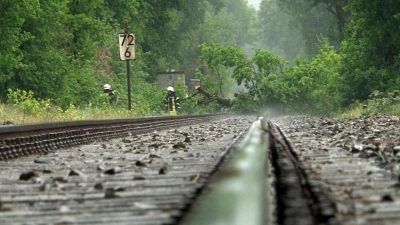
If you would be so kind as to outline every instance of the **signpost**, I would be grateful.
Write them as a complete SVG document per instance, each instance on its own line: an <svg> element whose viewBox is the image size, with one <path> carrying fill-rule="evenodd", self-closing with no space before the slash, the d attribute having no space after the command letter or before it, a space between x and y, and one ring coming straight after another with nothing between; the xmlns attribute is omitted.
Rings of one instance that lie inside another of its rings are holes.
<svg viewBox="0 0 400 225"><path fill-rule="evenodd" d="M123 61L134 60L135 58L135 35L132 33L126 33L122 34L119 34L119 38L120 54L120 59Z"/></svg>
<svg viewBox="0 0 400 225"><path fill-rule="evenodd" d="M135 51L135 35L132 33L127 32L123 34L119 34L119 44L120 56L120 60L125 61L126 61L127 67L127 76L128 96L128 110L131 110L131 92L130 65L129 60L134 60L136 56Z"/></svg>

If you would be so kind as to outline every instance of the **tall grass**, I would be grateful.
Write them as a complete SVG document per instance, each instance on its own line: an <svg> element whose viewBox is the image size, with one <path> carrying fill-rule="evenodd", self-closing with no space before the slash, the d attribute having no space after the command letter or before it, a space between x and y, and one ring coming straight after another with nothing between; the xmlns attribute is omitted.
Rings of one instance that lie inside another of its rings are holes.
<svg viewBox="0 0 400 225"><path fill-rule="evenodd" d="M0 124L27 124L42 123L64 121L87 120L111 119L120 118L133 118L139 116L133 111L118 109L112 109L90 108L81 109L72 106L64 111L57 108L51 108L45 112L33 113L27 113L17 107L13 105L0 103Z"/></svg>
<svg viewBox="0 0 400 225"><path fill-rule="evenodd" d="M350 106L348 110L341 115L342 118L355 118L364 116L368 116L380 114L400 116L400 91L395 91L387 93L375 91L369 96L369 99L363 102L357 102Z"/></svg>
<svg viewBox="0 0 400 225"><path fill-rule="evenodd" d="M48 122L63 121L88 120L122 118L131 118L137 116L135 112L114 107L109 104L107 97L102 99L94 105L88 105L84 107L77 107L71 104L68 108L64 110L58 106L52 103L52 101L48 99L37 99L33 97L33 93L29 91L17 90L9 90L7 103L0 103L0 123L6 124L10 123L15 124L27 124Z"/></svg>

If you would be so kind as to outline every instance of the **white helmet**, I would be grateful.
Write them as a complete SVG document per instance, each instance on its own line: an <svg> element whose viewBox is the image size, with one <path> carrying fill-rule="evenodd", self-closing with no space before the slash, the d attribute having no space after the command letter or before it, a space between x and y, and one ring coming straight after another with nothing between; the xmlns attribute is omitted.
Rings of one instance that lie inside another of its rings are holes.
<svg viewBox="0 0 400 225"><path fill-rule="evenodd" d="M174 88L172 86L168 86L167 89L167 91L170 91L174 92Z"/></svg>
<svg viewBox="0 0 400 225"><path fill-rule="evenodd" d="M104 90L111 90L112 88L111 89L111 85L107 84L104 84L103 87Z"/></svg>

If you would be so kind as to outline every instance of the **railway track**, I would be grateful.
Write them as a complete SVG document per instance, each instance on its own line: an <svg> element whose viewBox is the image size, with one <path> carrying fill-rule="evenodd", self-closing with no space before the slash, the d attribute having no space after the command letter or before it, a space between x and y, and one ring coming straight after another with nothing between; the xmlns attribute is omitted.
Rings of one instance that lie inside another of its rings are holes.
<svg viewBox="0 0 400 225"><path fill-rule="evenodd" d="M61 125L7 128L0 132L1 141L0 182L0 224L174 224L197 225L205 224L254 225L296 224L303 225L325 224L329 225L400 224L399 179L400 169L396 170L400 142L396 142L397 127L400 120L396 118L375 118L351 122L303 117L285 117L270 119L267 128L265 121L260 120L249 127L252 122L251 117L215 115L211 116L171 118L157 118L126 121L102 122L68 123Z"/></svg>
<svg viewBox="0 0 400 225"><path fill-rule="evenodd" d="M105 140L139 133L152 131L177 126L187 125L207 121L219 115L202 115L200 116L183 116L175 118L171 117L159 117L135 119L108 120L100 121L89 121L67 122L44 124L21 126L14 126L4 127L0 129L0 160L4 160L39 153L46 153L53 150L85 144L98 140Z"/></svg>
<svg viewBox="0 0 400 225"><path fill-rule="evenodd" d="M293 224L305 225L312 224L335 224L334 209L333 203L325 194L317 182L318 178L312 176L307 170L303 162L299 159L296 151L293 147L290 141L280 128L274 123L270 122L271 156L271 163L274 169L277 213L277 224Z"/></svg>
<svg viewBox="0 0 400 225"><path fill-rule="evenodd" d="M14 132L0 132L5 138L2 145L3 158L19 158L0 161L0 224L176 224L199 193L210 177L233 149L234 144L242 138L251 121L244 117L228 118L218 116L188 117L172 119L156 119L132 121L117 121L118 124L109 122L101 124L91 122L83 124L66 124L69 126L34 127L37 131L25 127L13 128ZM33 145L38 151L32 151ZM193 125L181 127L189 124Z"/></svg>
<svg viewBox="0 0 400 225"><path fill-rule="evenodd" d="M277 194L277 216L278 224L340 224L363 225L400 224L399 183L396 156L396 144L398 144L398 133L399 118L392 117L379 117L348 121L316 118L292 117L274 119L270 122L273 144L271 149L276 170L277 182L276 188Z"/></svg>

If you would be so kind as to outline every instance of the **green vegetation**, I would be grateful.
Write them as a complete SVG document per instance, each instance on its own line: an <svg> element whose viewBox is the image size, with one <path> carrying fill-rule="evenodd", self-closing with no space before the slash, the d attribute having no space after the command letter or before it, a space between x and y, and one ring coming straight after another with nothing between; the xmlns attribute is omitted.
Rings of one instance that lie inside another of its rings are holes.
<svg viewBox="0 0 400 225"><path fill-rule="evenodd" d="M341 59L336 66L332 68L339 75L339 79L334 78L329 81L331 87L338 88L335 95L331 91L331 95L330 101L339 102L342 108L354 107L362 110L362 114L385 113L391 113L400 114L395 110L397 101L390 102L395 105L389 109L383 104L374 104L374 102L386 101L384 97L378 101L374 93L378 92L382 95L391 96L394 91L399 89L400 61L400 51L399 44L400 32L398 28L400 24L400 2L394 0L390 1L342 0L311 0L302 2L313 4L313 7L325 7L334 16L337 26L336 32L329 32L324 35L332 43L337 47ZM295 1L281 0L287 5L297 8L296 4L289 4ZM327 109L331 110L333 108L329 107ZM343 41L338 42L334 40Z"/></svg>
<svg viewBox="0 0 400 225"><path fill-rule="evenodd" d="M332 115L340 111L342 98L340 91L340 86L342 82L341 77L338 72L340 67L341 57L332 46L324 45L316 56L310 60L302 62L297 62L295 65L288 68L281 74L276 74L263 81L262 92L266 94L272 103L278 103L281 107L284 106L289 109L312 114L319 114Z"/></svg>
<svg viewBox="0 0 400 225"><path fill-rule="evenodd" d="M382 112L396 114L399 110L396 91L400 84L400 2L396 0L263 0L258 11L248 6L246 0L201 0L197 1L177 0L166 1L146 0L58 0L30 0L22 1L0 0L0 10L2 17L0 21L0 121L24 122L77 119L163 115L162 101L165 91L158 88L156 82L157 71L184 70L189 77L201 79L203 88L213 95L233 100L232 111L241 112L256 112L271 106L285 112L308 113L322 115L336 115L344 111L348 115L368 115ZM127 111L126 65L118 59L117 35L127 30L136 33L136 60L132 64L132 92L133 108L132 112ZM181 83L175 87L182 100L182 113L203 113L227 110L211 99L187 90ZM102 86L108 82L118 93L118 103L110 105L107 98L102 92Z"/></svg>
<svg viewBox="0 0 400 225"><path fill-rule="evenodd" d="M346 9L351 12L352 18L348 25L349 34L342 46L342 53L344 57L341 73L346 81L344 85L344 97L347 103L355 99L362 100L366 100L371 93L375 90L383 92L390 92L399 89L400 81L400 47L399 43L400 37L400 30L398 29L400 24L400 2L395 0L383 1L376 0L368 1L363 1L359 0L350 2Z"/></svg>
<svg viewBox="0 0 400 225"><path fill-rule="evenodd" d="M386 93L375 91L371 94L367 100L361 103L359 102L353 103L348 111L344 112L341 116L345 118L351 118L363 116L368 116L372 115L381 114L395 115L400 116L400 92L396 90L392 92Z"/></svg>
<svg viewBox="0 0 400 225"><path fill-rule="evenodd" d="M241 111L256 111L271 106L277 107L283 110L293 110L304 113L332 115L340 110L342 98L340 91L340 87L342 79L338 72L341 64L341 55L332 47L326 44L322 46L319 53L313 59L302 62L298 61L296 64L291 66L282 59L265 50L258 50L252 57L248 58L238 47L232 46L224 46L213 44L203 46L203 58L215 74L215 78L214 87L208 84L208 88L212 90L220 89L222 83L218 70L229 67L231 72L230 76L235 79L238 87L242 87L242 91L236 101L235 109Z"/></svg>
<svg viewBox="0 0 400 225"><path fill-rule="evenodd" d="M111 107L106 96L99 97L99 106L88 106L84 108L78 108L71 104L65 111L60 107L56 105L48 99L44 100L35 98L32 91L24 91L18 89L14 91L10 89L8 91L8 104L0 104L0 121L7 123L9 122L18 124L43 122L58 121L62 121L95 119L118 118L128 118L136 115L127 110L118 110Z"/></svg>

